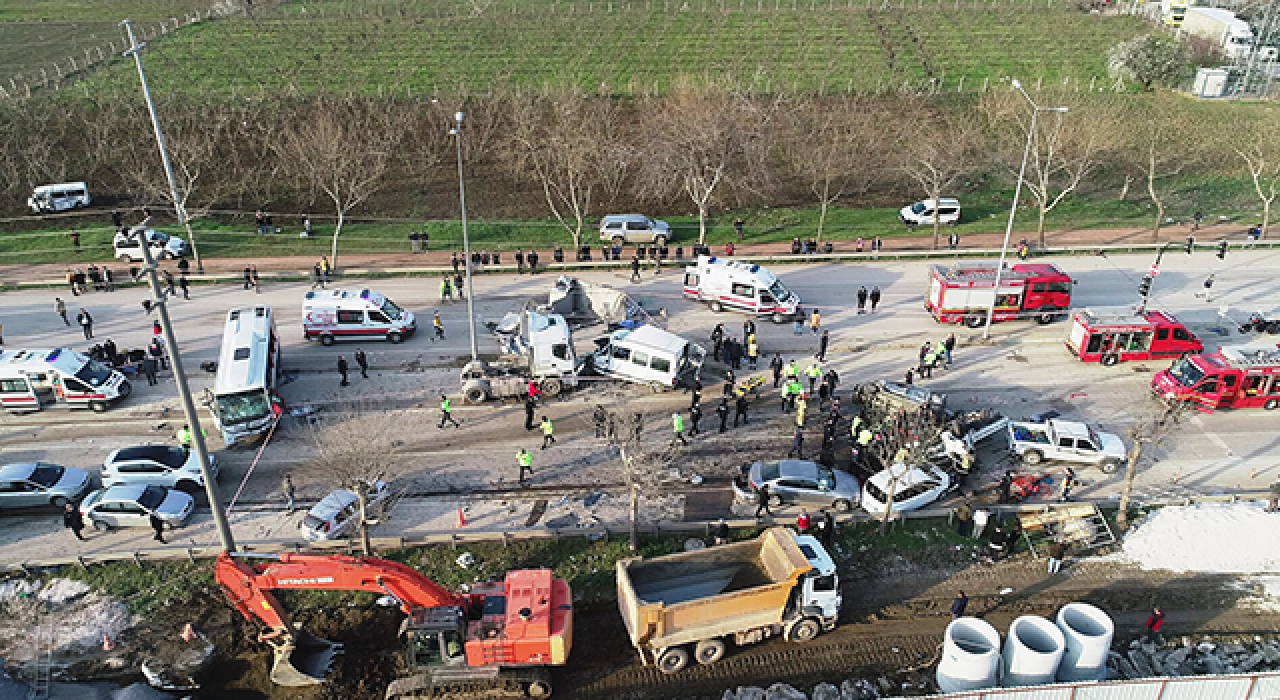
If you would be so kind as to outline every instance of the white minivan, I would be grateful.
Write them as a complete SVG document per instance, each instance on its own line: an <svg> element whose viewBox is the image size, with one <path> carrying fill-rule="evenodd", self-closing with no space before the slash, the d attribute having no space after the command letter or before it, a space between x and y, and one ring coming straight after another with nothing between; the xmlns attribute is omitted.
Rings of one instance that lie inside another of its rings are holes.
<svg viewBox="0 0 1280 700"><path fill-rule="evenodd" d="M91 202L85 181L45 185L35 187L28 200L28 205L35 214L54 213L89 206Z"/></svg>
<svg viewBox="0 0 1280 700"><path fill-rule="evenodd" d="M652 386L656 389L691 385L699 375L705 359L705 349L681 337L650 325L641 325L633 329L621 329L595 341L598 348L590 357L590 368L601 375Z"/></svg>
<svg viewBox="0 0 1280 700"><path fill-rule="evenodd" d="M935 222L935 199L925 199L900 209L900 219L910 230L918 226L932 226ZM959 223L961 215L961 208L958 199L952 198L940 198L937 202L937 217L940 224L953 226Z"/></svg>

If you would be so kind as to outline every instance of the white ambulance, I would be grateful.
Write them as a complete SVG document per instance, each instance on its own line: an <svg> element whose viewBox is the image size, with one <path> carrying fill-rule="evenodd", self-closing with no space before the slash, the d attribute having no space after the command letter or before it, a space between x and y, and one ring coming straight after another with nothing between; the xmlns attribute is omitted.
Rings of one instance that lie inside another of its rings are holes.
<svg viewBox="0 0 1280 700"><path fill-rule="evenodd" d="M414 314L401 308L388 298L365 288L358 292L335 290L310 291L305 296L302 308L304 336L308 341L318 339L327 347L338 340L384 339L394 344L415 332L417 328Z"/></svg>
<svg viewBox="0 0 1280 700"><path fill-rule="evenodd" d="M105 411L108 405L130 395L132 386L122 373L84 355L65 348L0 351L0 406L15 412L33 412L60 403L73 407L87 407L97 412Z"/></svg>
<svg viewBox="0 0 1280 700"><path fill-rule="evenodd" d="M773 322L782 323L794 317L800 305L800 298L785 286L769 271L760 265L699 255L696 265L686 267L683 289L685 298L706 302L712 311L719 312L729 309L770 317Z"/></svg>

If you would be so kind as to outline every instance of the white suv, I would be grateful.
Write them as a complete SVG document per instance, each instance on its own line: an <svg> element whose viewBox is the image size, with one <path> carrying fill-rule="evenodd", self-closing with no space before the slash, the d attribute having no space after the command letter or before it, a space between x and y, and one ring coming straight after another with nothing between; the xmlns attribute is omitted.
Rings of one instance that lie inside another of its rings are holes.
<svg viewBox="0 0 1280 700"><path fill-rule="evenodd" d="M195 451L186 447L161 445L149 445L118 449L106 458L102 472L102 480L105 487L123 484L154 484L191 492L203 489L205 483ZM209 455L212 478L217 479L218 468L215 456Z"/></svg>
<svg viewBox="0 0 1280 700"><path fill-rule="evenodd" d="M187 245L183 239L172 236L148 228L145 232L153 258L158 261L167 258L180 258L185 256L188 251ZM117 233L114 239L114 257L119 260L126 260L130 262L140 262L144 261L142 249L137 236L133 231L127 234Z"/></svg>
<svg viewBox="0 0 1280 700"><path fill-rule="evenodd" d="M627 215L610 215L603 218L599 227L601 241L610 241L616 246L620 246L624 243L651 243L661 246L666 244L671 236L671 230L667 221L653 220L645 216L636 214Z"/></svg>

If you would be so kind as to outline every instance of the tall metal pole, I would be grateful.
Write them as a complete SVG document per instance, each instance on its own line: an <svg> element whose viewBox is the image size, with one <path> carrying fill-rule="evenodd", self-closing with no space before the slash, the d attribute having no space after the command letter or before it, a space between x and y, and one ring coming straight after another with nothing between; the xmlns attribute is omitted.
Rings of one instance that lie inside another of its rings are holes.
<svg viewBox="0 0 1280 700"><path fill-rule="evenodd" d="M1013 85L1031 104L1033 111L1012 204L1001 249L999 260L995 275L992 298L987 313L982 337L984 341L989 339L989 334L996 304L999 297L999 288L1007 254L1007 250L1010 239L1030 151L1034 139L1038 112L1043 111L1052 111L1063 113L1067 111L1067 107L1045 108L1039 107L1022 88L1020 81L1014 80Z"/></svg>
<svg viewBox="0 0 1280 700"><path fill-rule="evenodd" d="M466 114L460 111L455 114L456 126L450 133L456 137L461 216L464 250L464 265L466 272L466 294L470 348L473 361L478 361L478 354L473 300L474 296L472 282L472 267L469 243L467 213L465 199L465 184L461 146L462 132L462 126Z"/></svg>
<svg viewBox="0 0 1280 700"><path fill-rule="evenodd" d="M171 162L161 128L140 55L145 45L137 42L130 20L125 20L120 23L126 29L131 47L123 53L127 56L131 55L134 58L152 124L176 213L187 234L199 272L204 273L202 259L185 208L185 199L179 196Z"/></svg>
<svg viewBox="0 0 1280 700"><path fill-rule="evenodd" d="M192 432L193 444L199 463L207 497L224 551L232 553L237 550L217 490L217 486L212 473L203 433L182 365L181 356L167 308L167 296L161 288L156 265L145 236L147 219L131 231L139 240L152 297L153 309L158 310L162 330L187 425Z"/></svg>

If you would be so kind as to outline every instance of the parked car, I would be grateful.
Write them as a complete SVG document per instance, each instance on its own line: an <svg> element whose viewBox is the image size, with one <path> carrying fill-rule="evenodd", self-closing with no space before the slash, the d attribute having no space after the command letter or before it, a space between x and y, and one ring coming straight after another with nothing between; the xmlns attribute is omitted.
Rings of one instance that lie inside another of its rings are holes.
<svg viewBox="0 0 1280 700"><path fill-rule="evenodd" d="M935 222L934 200L932 198L919 201L900 210L900 219L910 230L918 226L932 226ZM937 202L937 217L940 224L954 226L959 223L961 215L960 202L954 198L940 198Z"/></svg>
<svg viewBox="0 0 1280 700"><path fill-rule="evenodd" d="M90 488L90 475L86 470L45 463L20 463L0 466L0 509L7 508L38 507L47 505L60 508L66 504L78 501Z"/></svg>
<svg viewBox="0 0 1280 700"><path fill-rule="evenodd" d="M602 218L599 230L601 241L609 241L618 246L624 243L637 243L665 245L671 237L670 225L664 221L651 219L643 215L628 214L626 215L609 215Z"/></svg>
<svg viewBox="0 0 1280 700"><path fill-rule="evenodd" d="M126 484L97 490L89 494L80 505L80 510L86 524L104 530L113 527L150 527L150 516L154 513L163 522L166 528L171 529L183 525L194 509L194 499L188 494L161 486L140 484Z"/></svg>
<svg viewBox="0 0 1280 700"><path fill-rule="evenodd" d="M735 480L735 489L742 500L753 500L762 485L768 485L771 505L791 504L818 507L831 507L840 512L850 512L859 500L859 483L856 477L845 472L832 469L811 461L787 460L759 461L742 467L742 476Z"/></svg>
<svg viewBox="0 0 1280 700"><path fill-rule="evenodd" d="M154 484L178 489L189 493L203 488L205 484L197 456L193 450L187 447L160 445L148 445L120 449L113 452L105 460L102 475L103 484L107 487L128 483L137 484ZM216 456L209 455L211 475L216 479L218 472Z"/></svg>
<svg viewBox="0 0 1280 700"><path fill-rule="evenodd" d="M353 491L341 489L331 492L310 509L299 526L302 536L309 541L327 541L346 536L354 532L359 518L358 496ZM368 497L366 512L366 516L383 504L390 492L387 483L379 481L375 483Z"/></svg>
<svg viewBox="0 0 1280 700"><path fill-rule="evenodd" d="M861 507L875 517L885 512L888 491L892 480L897 476L897 482L893 486L893 499L892 512L910 511L921 508L937 500L952 488L953 482L949 472L932 465L908 468L903 463L898 463L867 478L862 492Z"/></svg>
<svg viewBox="0 0 1280 700"><path fill-rule="evenodd" d="M148 228L144 233L148 241L153 258L158 261L167 258L182 258L188 254L188 246L183 239L165 234ZM127 234L116 233L113 244L114 256L117 260L126 260L130 262L142 262L144 258L138 237L131 232Z"/></svg>

